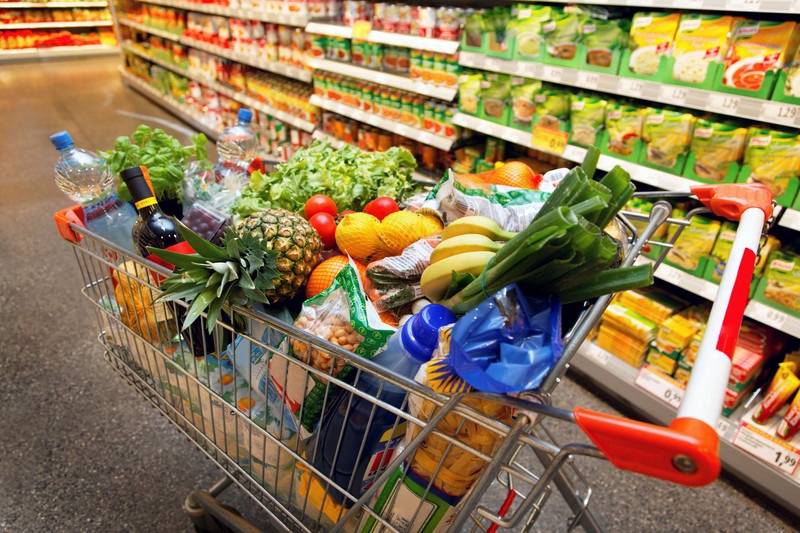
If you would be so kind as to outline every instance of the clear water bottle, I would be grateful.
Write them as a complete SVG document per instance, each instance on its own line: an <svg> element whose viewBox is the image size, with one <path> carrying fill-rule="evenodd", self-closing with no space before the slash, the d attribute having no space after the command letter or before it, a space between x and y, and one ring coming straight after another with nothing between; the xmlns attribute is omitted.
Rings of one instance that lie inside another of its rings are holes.
<svg viewBox="0 0 800 533"><path fill-rule="evenodd" d="M357 497L369 487L381 471L390 464L393 453L404 437L404 432L398 426L405 427L396 415L355 394L341 393L334 401L309 445L307 454L314 466ZM430 359L437 345L439 328L454 323L456 318L449 309L437 304L432 304L425 307L405 323L388 341L384 350L375 355L372 361L390 370L395 374L413 379L422 364ZM402 408L407 394L405 389L383 381L375 376L363 371L354 385L359 390L396 408ZM333 501L340 503L344 500L344 495L331 487L329 494Z"/></svg>
<svg viewBox="0 0 800 533"><path fill-rule="evenodd" d="M70 134L64 130L51 136L50 140L59 153L59 157L54 169L55 181L60 190L83 208L85 224L88 230L135 254L131 231L138 217L137 213L133 206L120 200L114 189L114 178L104 160L94 153L84 149L76 148ZM116 262L116 255L112 250L108 250L111 259Z"/></svg>
<svg viewBox="0 0 800 533"><path fill-rule="evenodd" d="M220 162L236 161L241 162L245 167L249 165L256 155L258 144L258 139L250 124L253 116L252 110L241 108L238 113L238 122L234 125L226 129L219 137L216 146Z"/></svg>

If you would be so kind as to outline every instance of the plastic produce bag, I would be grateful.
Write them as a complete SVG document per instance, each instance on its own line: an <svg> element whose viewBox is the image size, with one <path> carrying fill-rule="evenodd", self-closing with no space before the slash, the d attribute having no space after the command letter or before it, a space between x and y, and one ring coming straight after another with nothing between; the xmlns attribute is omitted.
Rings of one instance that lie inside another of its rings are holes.
<svg viewBox="0 0 800 533"><path fill-rule="evenodd" d="M560 301L554 297L539 299L526 297L515 283L500 290L457 321L452 331L450 351L445 360L461 378L474 388L481 391L499 393L516 393L536 388L558 360L562 351Z"/></svg>

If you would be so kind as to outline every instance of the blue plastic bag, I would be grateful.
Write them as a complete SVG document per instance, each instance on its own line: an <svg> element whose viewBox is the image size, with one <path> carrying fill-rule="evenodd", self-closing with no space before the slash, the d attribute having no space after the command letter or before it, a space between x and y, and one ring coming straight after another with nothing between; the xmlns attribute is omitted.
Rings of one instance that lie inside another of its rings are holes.
<svg viewBox="0 0 800 533"><path fill-rule="evenodd" d="M486 392L503 393L512 393L535 389L559 359L563 350L561 327L560 301L554 296L543 298L528 298L515 283L500 290L457 321L452 330L449 353L445 360L460 377L475 389Z"/></svg>

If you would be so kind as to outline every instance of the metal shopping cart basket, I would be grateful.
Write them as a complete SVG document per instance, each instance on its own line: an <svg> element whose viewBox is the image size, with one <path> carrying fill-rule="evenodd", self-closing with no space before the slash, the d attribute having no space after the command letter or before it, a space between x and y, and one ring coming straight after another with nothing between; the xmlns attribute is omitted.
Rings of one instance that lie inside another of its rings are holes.
<svg viewBox="0 0 800 533"><path fill-rule="evenodd" d="M197 357L179 337L178 311L157 301L159 280L170 273L159 265L130 254L83 228L77 207L61 211L55 217L61 235L72 244L83 280L83 293L95 312L107 362L223 470L225 477L209 491L195 490L185 505L198 530L215 531L221 523L236 531L254 531L253 527L213 498L232 482L244 489L263 509L277 528L292 531L494 531L499 528L522 530L532 527L554 489L561 493L573 513L568 525L591 531L601 530L589 507L591 489L571 460L578 455L607 459L619 468L691 486L710 484L720 471L715 432L759 244L772 213L772 195L764 186L722 185L693 187L692 194L715 214L739 221L739 228L694 368L676 419L666 428L579 408L565 409L552 406L551 395L568 368L570 360L607 308L612 296L601 297L586 309L566 334L563 355L538 390L516 396L469 393L438 394L419 383L394 375L368 360L259 310L235 308L231 320L215 324L214 346L203 345L205 356ZM369 453L360 443L337 443L332 469L316 468L308 457L307 436L283 411L280 393L294 379L323 386L325 410L333 389L368 404L366 428L381 409L395 418L387 438L397 444L406 428L405 444L376 457L378 467L367 484L360 479L343 482L335 473L338 454ZM671 218L672 205L660 200L644 218L647 224L639 233L623 213L630 248L623 265L632 264L663 223L678 224L669 248L689 221ZM437 497L450 480L450 458L472 464L472 478L455 499ZM337 361L352 367L351 378L370 373L383 383L375 394L368 394L332 373ZM290 355L286 338L331 356L327 371ZM588 438L584 442L557 444L544 422L577 425ZM231 362L239 345L248 357L257 352L267 361L268 381L256 364L245 370ZM409 392L400 409L382 400L383 384L392 384ZM429 478L419 477L411 467L421 451L439 450L436 456L427 455ZM231 325L234 320L248 320L247 333L237 333ZM417 411L405 408L412 399L428 407ZM481 407L489 405L513 415L506 418ZM124 304L137 311L126 316L119 308ZM482 435L480 439L462 437L469 430ZM253 384L268 382L259 395ZM410 500L409 486L418 487ZM268 370L277 362L280 373Z"/></svg>

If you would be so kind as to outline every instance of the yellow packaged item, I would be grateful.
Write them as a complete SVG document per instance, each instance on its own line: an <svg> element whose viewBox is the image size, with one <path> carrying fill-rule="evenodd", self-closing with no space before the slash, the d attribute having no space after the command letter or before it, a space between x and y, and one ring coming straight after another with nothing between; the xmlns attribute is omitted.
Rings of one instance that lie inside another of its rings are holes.
<svg viewBox="0 0 800 533"><path fill-rule="evenodd" d="M700 119L696 122L693 133L690 151L695 157L693 169L696 175L702 178L714 181L721 181L725 179L732 163L740 163L743 158L748 129L734 125Z"/></svg>
<svg viewBox="0 0 800 533"><path fill-rule="evenodd" d="M781 251L777 251L770 254L764 273L766 284L764 290L764 297L794 311L800 311L800 255Z"/></svg>
<svg viewBox="0 0 800 533"><path fill-rule="evenodd" d="M702 14L686 13L681 16L672 51L672 57L674 58L673 79L684 82L699 84L705 82L710 62L720 63L726 55L729 35L734 20L733 16L723 16L715 14Z"/></svg>
<svg viewBox="0 0 800 533"><path fill-rule="evenodd" d="M611 304L604 313L602 318L605 325L613 327L636 339L649 343L656 336L658 325L654 322L645 318L639 314L619 304Z"/></svg>
<svg viewBox="0 0 800 533"><path fill-rule="evenodd" d="M147 278L152 274L145 266L133 261L126 261L118 266L112 273L115 297L121 308L120 318L124 324L143 337L146 341L154 343L167 342L177 333L178 322L173 318L172 304L153 301L159 296L152 287L154 281Z"/></svg>
<svg viewBox="0 0 800 533"><path fill-rule="evenodd" d="M598 330L598 334L596 340L597 345L604 349L631 365L637 367L643 364L649 343L634 338L627 335L621 331L602 323Z"/></svg>
<svg viewBox="0 0 800 533"><path fill-rule="evenodd" d="M774 130L754 128L750 128L745 148L744 163L750 167L750 173L747 180L765 184L772 190L776 197L782 195L787 189L792 180L797 180L800 176L800 138L794 133L790 133Z"/></svg>
<svg viewBox="0 0 800 533"><path fill-rule="evenodd" d="M685 270L690 271L696 270L700 265L701 259L709 254L713 246L721 226L718 220L696 216L691 219L689 226L685 228L676 241L673 249L668 252L666 260Z"/></svg>
<svg viewBox="0 0 800 533"><path fill-rule="evenodd" d="M653 12L651 13L636 13L633 18L630 33L630 40L631 52L629 62L629 69L636 74L643 75L652 75L657 72L661 55L669 55L680 20L680 13L671 13Z"/></svg>
<svg viewBox="0 0 800 533"><path fill-rule="evenodd" d="M786 66L784 68L786 75L786 81L783 90L785 96L796 98L800 98L800 46L798 46L792 60L787 62Z"/></svg>
<svg viewBox="0 0 800 533"><path fill-rule="evenodd" d="M625 291L619 295L618 303L623 306L636 312L647 319L659 324L689 305L687 301L674 295L663 289L655 287L647 287L645 288Z"/></svg>
<svg viewBox="0 0 800 533"><path fill-rule="evenodd" d="M725 63L723 81L725 85L741 89L756 91L761 88L767 72L779 70L795 50L798 38L797 23L790 21L783 22L744 20L735 25L732 43L725 58Z"/></svg>
<svg viewBox="0 0 800 533"><path fill-rule="evenodd" d="M647 108L645 112L643 131L643 136L646 147L646 161L655 165L668 168L673 168L677 166L679 156L684 155L689 151L695 119L693 115L677 111L654 108Z"/></svg>
<svg viewBox="0 0 800 533"><path fill-rule="evenodd" d="M656 346L651 346L647 354L645 361L667 375L672 376L677 369L678 361L677 357L673 357L672 354L660 351Z"/></svg>
<svg viewBox="0 0 800 533"><path fill-rule="evenodd" d="M606 109L605 121L604 125L608 135L607 147L608 151L614 153L626 156L632 155L636 144L637 139L641 138L643 122L641 108L635 106L613 102L609 102Z"/></svg>
<svg viewBox="0 0 800 533"><path fill-rule="evenodd" d="M665 320L660 326L655 341L658 347L662 352L669 353L679 352L687 348L698 331L698 328L688 319L679 315L674 315Z"/></svg>

